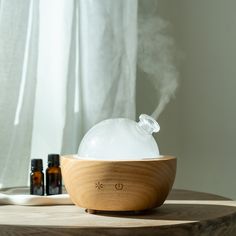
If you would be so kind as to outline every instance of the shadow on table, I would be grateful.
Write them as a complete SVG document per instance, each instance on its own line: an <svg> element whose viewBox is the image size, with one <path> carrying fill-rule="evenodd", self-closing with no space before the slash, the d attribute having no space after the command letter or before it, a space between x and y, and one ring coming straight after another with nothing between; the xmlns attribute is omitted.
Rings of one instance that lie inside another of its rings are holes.
<svg viewBox="0 0 236 236"><path fill-rule="evenodd" d="M236 207L231 206L207 204L206 202L203 204L201 201L209 201L209 203L212 201L226 201L231 199L220 196L213 194L198 192L194 191L176 189L172 189L172 190L167 199L167 200L180 201L184 203L166 203L160 207L151 210L139 212L120 212L98 211L97 214L100 215L112 217L122 217L140 219L166 220L186 221L196 221L219 218L236 213ZM198 202L195 204L187 203L184 201L190 201L196 200Z"/></svg>
<svg viewBox="0 0 236 236"><path fill-rule="evenodd" d="M230 206L199 204L171 204L167 203L160 207L155 209L146 211L138 212L118 212L100 211L96 213L99 215L114 217L118 217L127 218L155 220L180 221L200 221L219 218L229 215L235 214L236 218L236 207Z"/></svg>
<svg viewBox="0 0 236 236"><path fill-rule="evenodd" d="M168 200L218 200L231 200L231 199L221 196L209 193L200 192L187 190L181 189L172 189L172 190L169 195L167 199Z"/></svg>

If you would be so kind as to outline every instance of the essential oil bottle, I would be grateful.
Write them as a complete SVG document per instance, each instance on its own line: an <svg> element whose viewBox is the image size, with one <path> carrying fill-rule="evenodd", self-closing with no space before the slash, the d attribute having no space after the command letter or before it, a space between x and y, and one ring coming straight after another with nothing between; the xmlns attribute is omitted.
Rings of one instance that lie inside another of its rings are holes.
<svg viewBox="0 0 236 236"><path fill-rule="evenodd" d="M44 195L44 178L43 167L43 163L42 159L32 159L31 161L31 165L30 182L30 194L35 195Z"/></svg>
<svg viewBox="0 0 236 236"><path fill-rule="evenodd" d="M58 154L49 154L48 157L48 167L46 170L46 194L49 195L61 194L62 192L62 180L60 164L60 155Z"/></svg>

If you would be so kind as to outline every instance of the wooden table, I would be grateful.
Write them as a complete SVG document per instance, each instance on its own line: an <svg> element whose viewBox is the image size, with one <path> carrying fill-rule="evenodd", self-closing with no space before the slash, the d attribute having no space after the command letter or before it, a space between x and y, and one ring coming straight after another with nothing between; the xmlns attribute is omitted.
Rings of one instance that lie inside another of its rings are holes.
<svg viewBox="0 0 236 236"><path fill-rule="evenodd" d="M111 235L113 236L120 235L124 236L129 235L135 236L156 235L177 235L181 236L188 235L221 235L236 235L236 202L226 198L210 194L183 190L173 190L168 199L162 207L135 215L128 213L110 213L104 212L96 215L85 213L84 209L72 205L58 206L16 206L10 205L0 206L0 235L59 235L79 235L83 236L100 235Z"/></svg>

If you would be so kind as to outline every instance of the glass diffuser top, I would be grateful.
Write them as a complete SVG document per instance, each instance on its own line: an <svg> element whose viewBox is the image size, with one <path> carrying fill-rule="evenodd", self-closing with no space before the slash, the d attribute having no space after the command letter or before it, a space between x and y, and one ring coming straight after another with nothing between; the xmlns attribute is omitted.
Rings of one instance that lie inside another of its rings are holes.
<svg viewBox="0 0 236 236"><path fill-rule="evenodd" d="M147 115L143 114L139 116L140 122L136 122L129 119L124 118L108 119L101 122L96 125L89 130L83 138L79 147L78 154L79 158L89 159L114 160L130 160L150 158L159 158L159 150L156 142L151 133L158 132L160 129L158 123L151 117Z"/></svg>

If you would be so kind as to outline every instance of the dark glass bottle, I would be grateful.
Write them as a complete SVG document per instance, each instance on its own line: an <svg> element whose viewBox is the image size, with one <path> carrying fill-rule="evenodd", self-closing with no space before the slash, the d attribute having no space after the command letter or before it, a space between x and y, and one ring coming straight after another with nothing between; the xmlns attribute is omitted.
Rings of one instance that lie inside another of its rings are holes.
<svg viewBox="0 0 236 236"><path fill-rule="evenodd" d="M44 178L43 167L43 163L42 159L32 159L31 161L31 165L30 182L30 194L35 195L44 195Z"/></svg>
<svg viewBox="0 0 236 236"><path fill-rule="evenodd" d="M48 167L46 170L46 194L49 195L61 194L62 192L62 180L60 164L60 155L56 154L49 154L48 157Z"/></svg>

